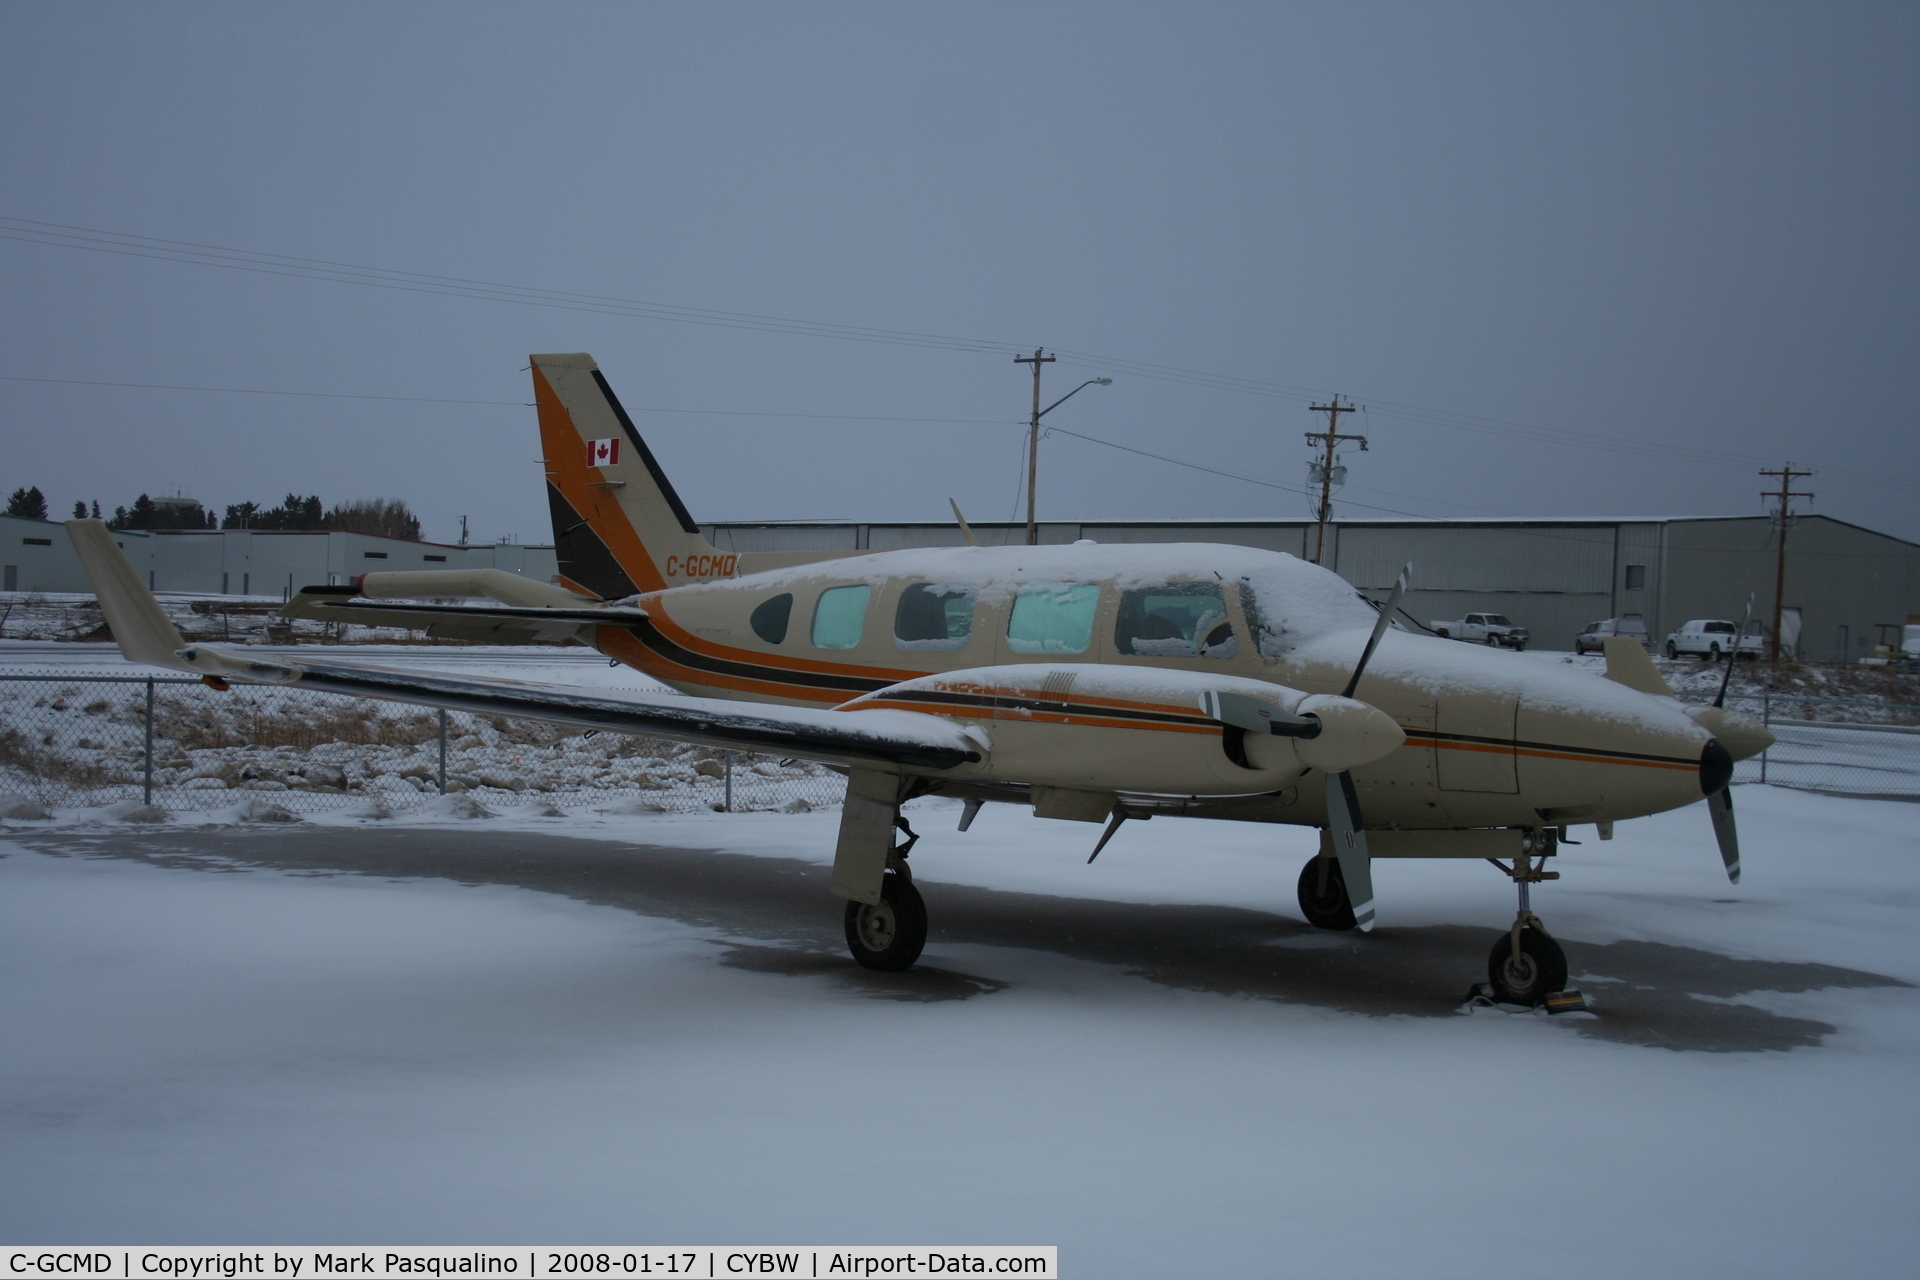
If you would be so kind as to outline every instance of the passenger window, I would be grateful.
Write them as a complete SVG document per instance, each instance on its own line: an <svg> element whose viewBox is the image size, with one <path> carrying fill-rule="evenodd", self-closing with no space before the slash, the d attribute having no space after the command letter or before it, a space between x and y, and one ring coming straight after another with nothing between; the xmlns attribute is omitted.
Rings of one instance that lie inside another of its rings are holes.
<svg viewBox="0 0 1920 1280"><path fill-rule="evenodd" d="M1069 654L1085 652L1090 643L1099 590L1096 584L1031 584L1019 590L1012 609L1007 632L1008 647L1012 652L1024 654Z"/></svg>
<svg viewBox="0 0 1920 1280"><path fill-rule="evenodd" d="M905 588L898 603L894 629L895 643L900 649L914 651L955 651L965 648L969 640L978 588L963 584L914 583Z"/></svg>
<svg viewBox="0 0 1920 1280"><path fill-rule="evenodd" d="M1173 583L1126 591L1122 597L1115 626L1115 646L1118 653L1147 656L1231 658L1238 652L1238 638L1226 614L1222 592L1217 585L1201 583Z"/></svg>
<svg viewBox="0 0 1920 1280"><path fill-rule="evenodd" d="M871 590L869 586L862 584L830 588L822 593L816 606L812 630L812 643L818 648L845 649L856 647L861 639L865 614Z"/></svg>
<svg viewBox="0 0 1920 1280"><path fill-rule="evenodd" d="M755 608L750 615L750 625L755 634L764 641L772 645L778 645L783 642L788 628L793 600L792 593L783 593L765 601Z"/></svg>

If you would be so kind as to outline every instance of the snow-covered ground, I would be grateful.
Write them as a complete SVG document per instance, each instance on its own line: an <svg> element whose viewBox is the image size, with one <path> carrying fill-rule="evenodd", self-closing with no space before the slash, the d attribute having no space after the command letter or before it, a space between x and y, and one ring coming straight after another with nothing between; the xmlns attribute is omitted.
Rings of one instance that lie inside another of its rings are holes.
<svg viewBox="0 0 1920 1280"><path fill-rule="evenodd" d="M1920 1168L1920 849L1912 805L1738 789L1747 881L1725 884L1703 807L1621 825L1617 840L1571 847L1535 900L1597 1012L1563 1017L1458 1009L1511 905L1511 887L1481 863L1377 863L1382 926L1370 937L1313 933L1297 920L1291 885L1313 832L1163 819L1128 825L1090 868L1094 829L991 806L963 836L948 802L917 801L915 865L935 926L919 970L871 976L845 960L825 879L835 815L601 815L511 820L123 826L97 813L9 825L0 849L0 1236L13 1241L765 1242L1058 1243L1067 1276L1906 1276L1920 1241L1910 1202Z"/></svg>

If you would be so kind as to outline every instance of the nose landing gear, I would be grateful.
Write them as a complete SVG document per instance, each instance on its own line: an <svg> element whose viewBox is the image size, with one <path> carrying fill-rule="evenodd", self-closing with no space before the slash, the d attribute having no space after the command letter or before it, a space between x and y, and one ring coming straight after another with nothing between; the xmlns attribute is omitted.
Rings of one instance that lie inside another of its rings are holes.
<svg viewBox="0 0 1920 1280"><path fill-rule="evenodd" d="M1513 864L1487 859L1515 881L1518 898L1516 917L1508 933L1497 941L1488 958L1488 994L1494 1002L1534 1007L1546 1005L1551 1013L1584 1009L1584 1000L1576 993L1564 991L1568 974L1565 953L1530 908L1530 885L1539 881L1557 879L1560 873L1544 870L1545 859L1554 853L1555 834L1550 830L1528 834Z"/></svg>

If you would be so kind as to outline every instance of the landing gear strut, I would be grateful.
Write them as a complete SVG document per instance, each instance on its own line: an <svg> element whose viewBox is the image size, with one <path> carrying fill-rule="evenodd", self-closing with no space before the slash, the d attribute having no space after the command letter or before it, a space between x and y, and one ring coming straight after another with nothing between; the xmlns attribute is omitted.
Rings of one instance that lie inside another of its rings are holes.
<svg viewBox="0 0 1920 1280"><path fill-rule="evenodd" d="M886 870L882 878L881 901L875 905L849 900L844 913L844 932L851 955L861 966L878 971L897 972L910 968L918 958L926 941L928 926L926 907L914 884L906 859L917 837L903 817L895 815L894 827L906 835L906 840L888 850Z"/></svg>
<svg viewBox="0 0 1920 1280"><path fill-rule="evenodd" d="M1565 953L1530 909L1530 884L1558 878L1559 873L1544 870L1545 859L1554 853L1555 836L1551 830L1528 834L1512 865L1488 859L1514 880L1518 894L1518 907L1513 925L1495 944L1489 957L1488 971L1492 997L1496 1002L1538 1007L1565 988L1568 974Z"/></svg>

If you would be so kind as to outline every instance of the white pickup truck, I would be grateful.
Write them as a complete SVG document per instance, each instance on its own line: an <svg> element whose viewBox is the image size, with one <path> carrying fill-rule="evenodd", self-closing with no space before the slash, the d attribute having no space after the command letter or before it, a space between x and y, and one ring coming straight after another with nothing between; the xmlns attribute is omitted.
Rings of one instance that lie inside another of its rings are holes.
<svg viewBox="0 0 1920 1280"><path fill-rule="evenodd" d="M1437 635L1473 643L1509 647L1516 650L1524 650L1529 640L1528 629L1514 625L1503 615L1495 613L1468 613L1462 621L1431 621L1429 627Z"/></svg>

